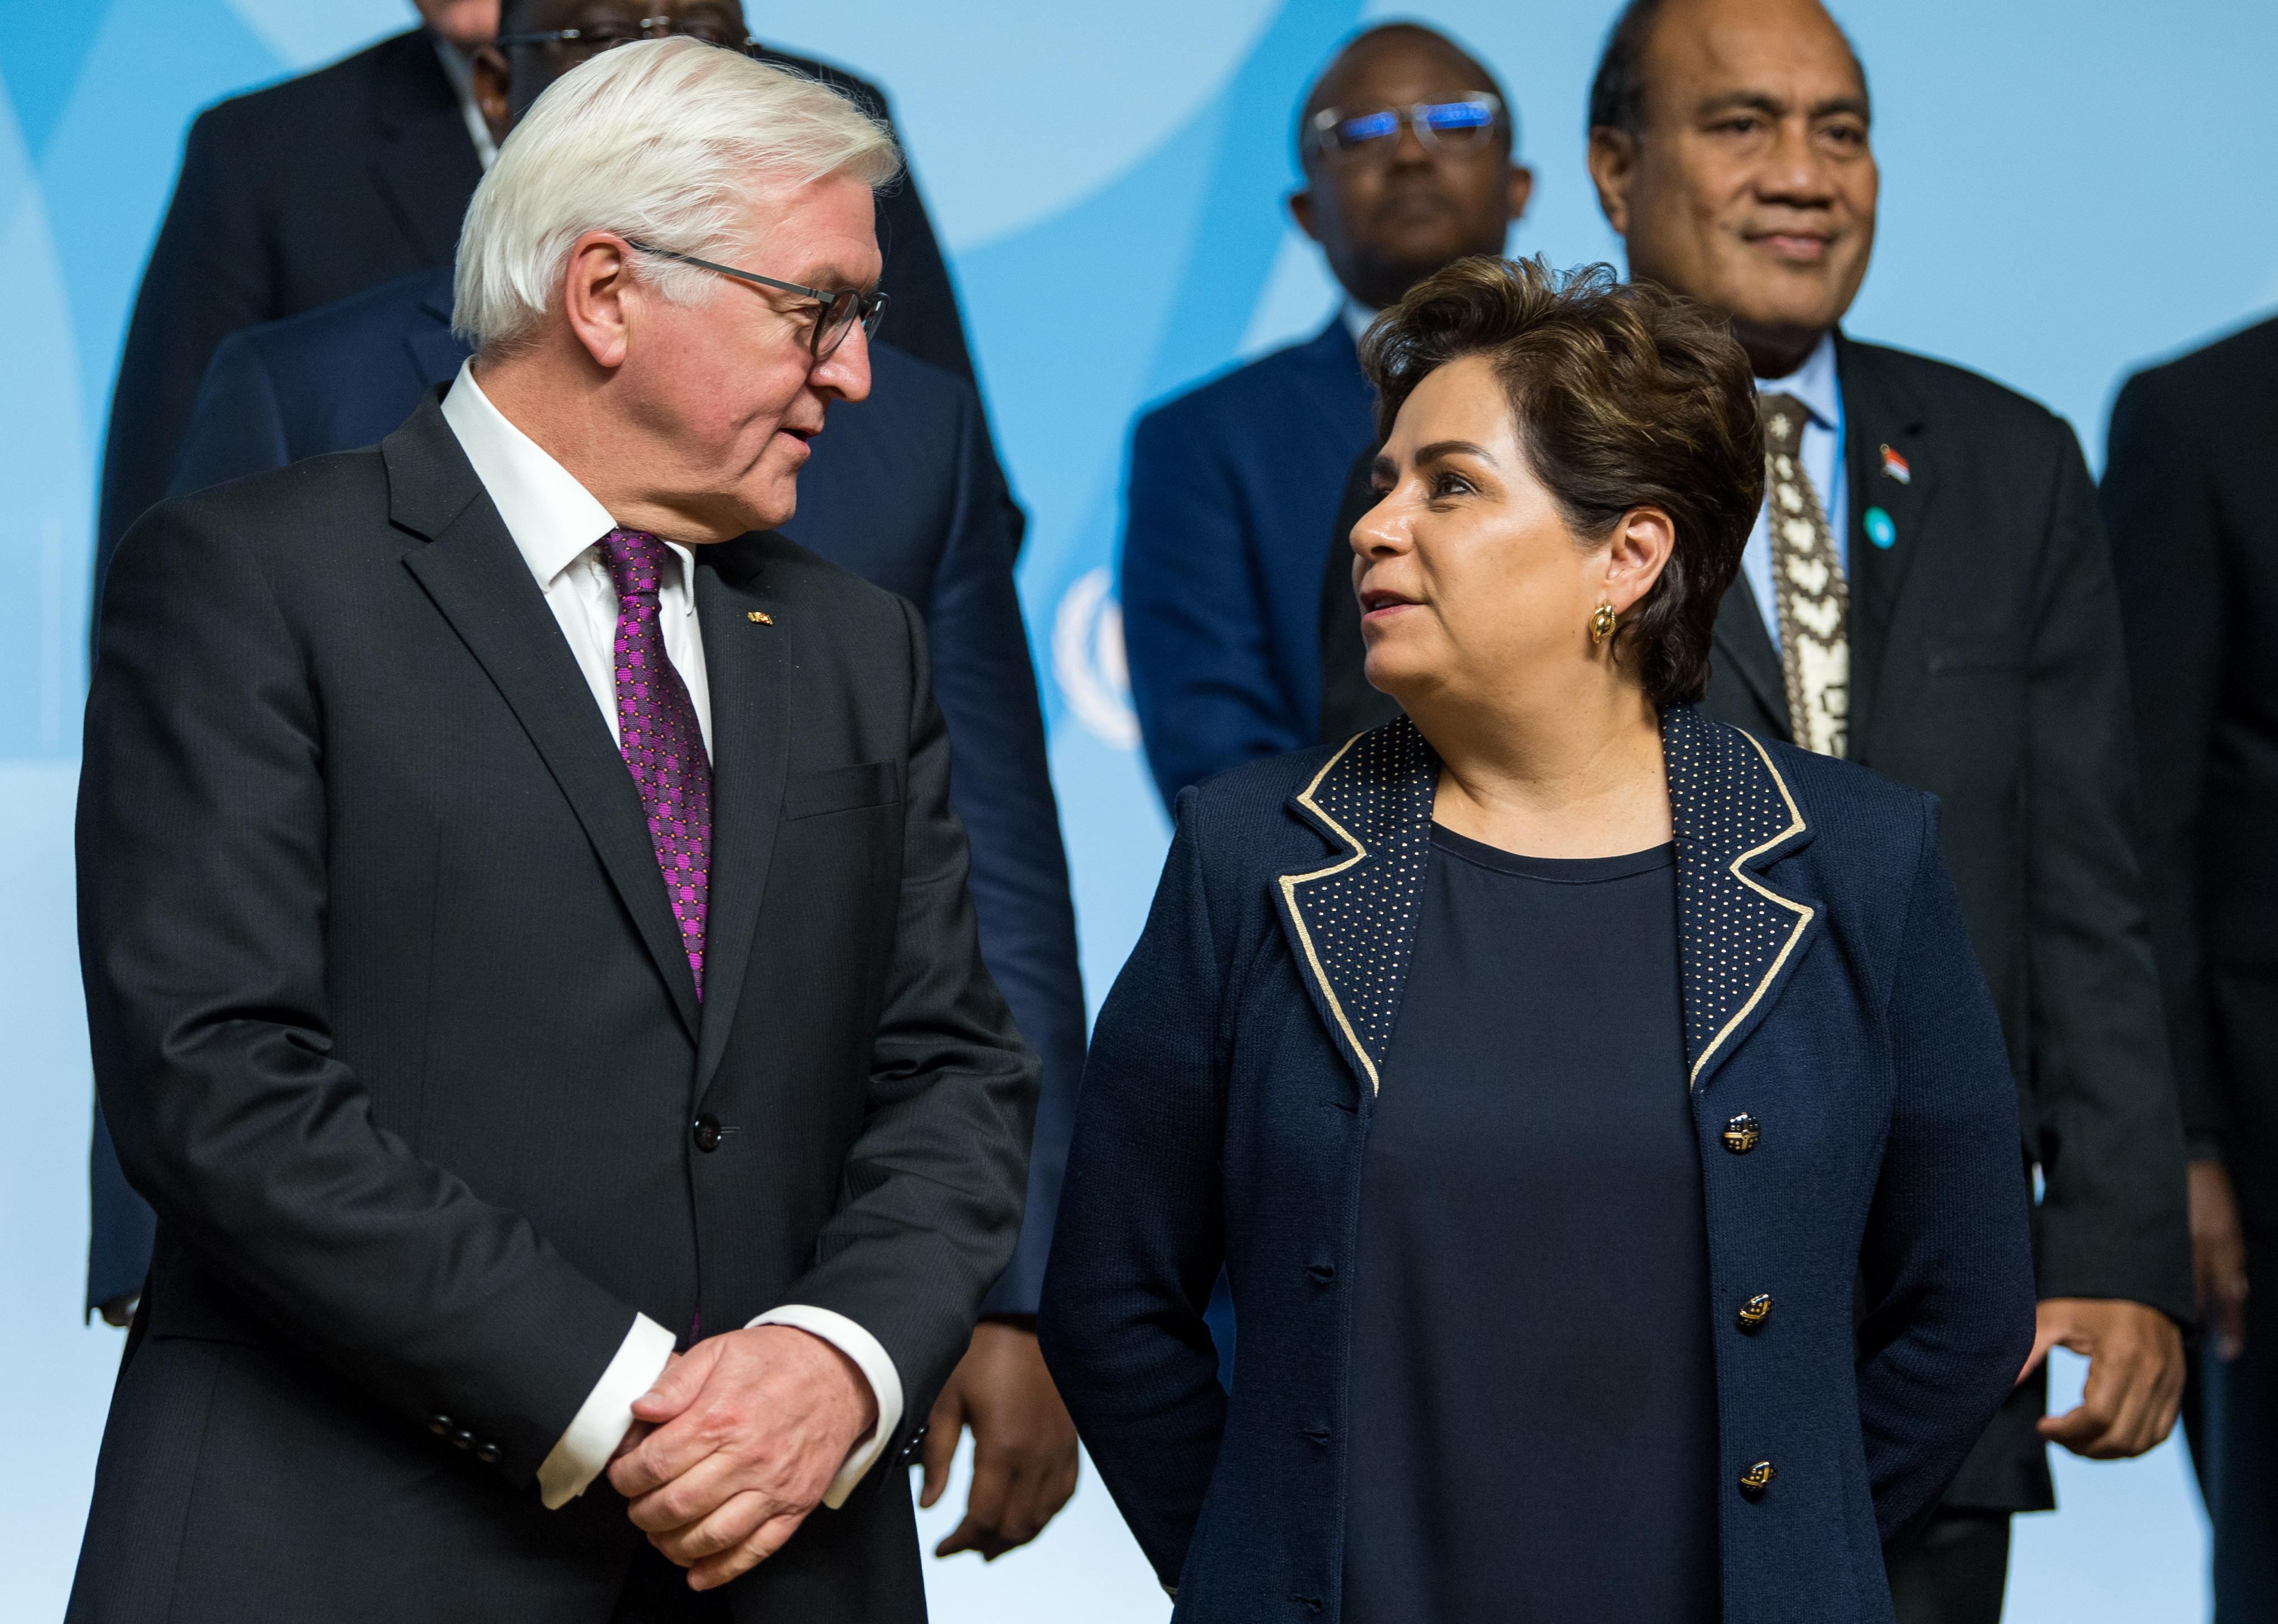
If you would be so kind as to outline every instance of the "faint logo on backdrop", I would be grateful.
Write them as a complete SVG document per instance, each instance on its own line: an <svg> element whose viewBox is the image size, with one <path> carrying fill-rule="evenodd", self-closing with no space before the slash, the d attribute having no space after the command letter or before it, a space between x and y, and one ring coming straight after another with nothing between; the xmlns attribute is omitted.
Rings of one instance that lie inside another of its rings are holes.
<svg viewBox="0 0 2278 1624"><path fill-rule="evenodd" d="M1120 606L1113 597L1112 571L1103 566L1082 575L1063 595L1055 615L1051 643L1054 676L1069 709L1093 736L1119 749L1134 749L1140 743L1140 730L1131 705Z"/></svg>

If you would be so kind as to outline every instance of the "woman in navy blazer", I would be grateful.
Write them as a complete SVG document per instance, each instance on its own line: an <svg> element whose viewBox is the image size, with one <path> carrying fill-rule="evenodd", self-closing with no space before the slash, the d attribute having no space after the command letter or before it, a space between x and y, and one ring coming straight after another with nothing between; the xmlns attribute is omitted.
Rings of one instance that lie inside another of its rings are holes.
<svg viewBox="0 0 2278 1624"><path fill-rule="evenodd" d="M2014 1100L1999 1031L1939 850L1936 803L1838 760L1765 742L1700 715L1711 624L1762 499L1766 453L1749 367L1724 328L1686 301L1611 277L1478 258L1426 281L1368 335L1363 358L1380 393L1379 503L1353 533L1371 677L1407 714L1342 745L1250 765L1187 791L1153 913L1097 1022L1042 1308L1043 1349L1096 1463L1178 1609L1192 1624L1511 1619L1889 1620L1884 1551L1911 1532L2014 1381L2033 1344L2033 1296ZM1229 1391L1202 1312L1222 1266L1235 1292L1241 1339Z"/></svg>

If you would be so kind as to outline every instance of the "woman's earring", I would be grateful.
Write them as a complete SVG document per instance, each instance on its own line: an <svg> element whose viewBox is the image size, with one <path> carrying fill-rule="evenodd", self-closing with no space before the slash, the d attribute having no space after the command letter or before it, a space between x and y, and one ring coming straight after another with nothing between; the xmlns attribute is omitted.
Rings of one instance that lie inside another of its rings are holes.
<svg viewBox="0 0 2278 1624"><path fill-rule="evenodd" d="M1618 615L1609 602L1601 602L1590 620L1590 632L1594 645L1602 644L1615 634L1618 622Z"/></svg>

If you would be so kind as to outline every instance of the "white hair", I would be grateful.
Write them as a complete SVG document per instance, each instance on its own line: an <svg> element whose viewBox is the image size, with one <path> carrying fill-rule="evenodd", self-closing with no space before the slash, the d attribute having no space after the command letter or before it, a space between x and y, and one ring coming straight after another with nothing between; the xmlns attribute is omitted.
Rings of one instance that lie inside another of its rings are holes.
<svg viewBox="0 0 2278 1624"><path fill-rule="evenodd" d="M899 173L900 157L889 128L836 88L795 72L684 36L623 44L596 56L550 86L527 111L476 190L463 223L455 264L454 328L485 355L512 348L533 334L559 294L570 247L586 232L604 229L704 258L722 259L732 247L735 226L758 183L791 188L843 172L877 189ZM715 292L719 278L671 260L644 255L638 273L676 303L698 303Z"/></svg>

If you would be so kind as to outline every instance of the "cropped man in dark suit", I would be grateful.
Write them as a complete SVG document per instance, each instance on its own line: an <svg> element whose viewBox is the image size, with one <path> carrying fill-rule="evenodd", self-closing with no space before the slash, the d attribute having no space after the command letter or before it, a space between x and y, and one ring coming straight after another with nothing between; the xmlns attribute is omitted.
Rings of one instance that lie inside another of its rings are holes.
<svg viewBox="0 0 2278 1624"><path fill-rule="evenodd" d="M586 38L514 53L532 57L523 103L603 40L643 37L644 22L730 44L749 37L738 0L507 0L504 5L422 0L429 27L393 37L334 65L219 104L201 114L189 133L179 178L137 296L114 393L105 446L95 576L97 596L119 537L166 490L199 385L218 342L233 331L314 309L424 268L448 267L469 199L508 123L498 95L506 76L489 39L493 18L509 30L549 31L580 25ZM881 196L879 227L903 349L971 378L971 364L947 271L913 181L906 177ZM883 93L831 68L754 47L760 57L827 78L883 116Z"/></svg>
<svg viewBox="0 0 2278 1624"><path fill-rule="evenodd" d="M2278 868L2271 837L2278 824L2278 650L2267 630L2278 617L2278 521L2265 494L2271 447L2278 445L2278 322L2267 322L2129 380L2114 408L2101 499L2119 578L2142 753L2146 883L2186 1135L2198 1297L2211 1335L2194 1353L2183 1414L2214 1535L2213 1585L2218 1620L2278 1618Z"/></svg>
<svg viewBox="0 0 2278 1624"><path fill-rule="evenodd" d="M2180 1326L2192 1316L2182 1145L2135 849L2136 765L2118 606L2091 482L2069 427L2026 398L1961 369L1849 339L1837 325L1865 275L1878 188L1864 76L1846 40L1815 0L1638 0L1616 24L1593 89L1591 165L1602 208L1627 246L1632 271L1724 309L1755 366L1776 458L1766 509L1718 616L1708 712L1743 728L1845 756L1943 799L1945 844L1976 949L1999 1006L2020 1092L2022 1157L2044 1180L2036 1216L2039 1330L2032 1372L1964 1466L1924 1535L1891 1571L1904 1624L1998 1620L2006 1578L2010 1513L2053 1506L2044 1438L2096 1459L2141 1453L2170 1430L2182 1376ZM1324 625L1324 663L1357 667L1361 646L1346 547ZM2060 1344L2091 1358L2084 1404L2045 1418L2045 1352ZM1340 740L1383 715L1364 677L1342 688L1373 698L1322 720ZM1339 521L1341 538L1365 508L1365 486Z"/></svg>
<svg viewBox="0 0 2278 1624"><path fill-rule="evenodd" d="M913 608L774 534L832 402L863 398L879 266L872 193L896 168L891 138L834 90L691 41L612 52L554 88L477 192L462 245L461 311L479 355L380 447L316 460L162 507L129 538L108 595L89 714L79 834L82 940L97 1079L127 1170L160 1213L159 1247L107 1427L73 1619L921 1620L924 1605L906 1487L871 1468L906 1451L1016 1243L1037 1068L981 963L922 625Z"/></svg>
<svg viewBox="0 0 2278 1624"><path fill-rule="evenodd" d="M1120 591L1133 695L1150 768L1167 806L1186 785L1246 761L1311 743L1319 693L1316 609L1321 540L1348 465L1371 441L1371 393L1358 369L1354 340L1367 321L1424 277L1464 255L1499 252L1530 194L1531 174L1513 162L1514 118L1487 69L1442 36L1409 23L1370 29L1343 50L1307 95L1296 135L1307 187L1288 199L1296 223L1320 245L1348 301L1315 338L1242 367L1145 415L1133 434Z"/></svg>
<svg viewBox="0 0 2278 1624"><path fill-rule="evenodd" d="M976 1433L969 1521L942 1542L940 1555L975 1548L992 1557L1034 1536L1072 1493L1077 1453L1074 1431L1036 1347L1034 1323L1083 1062L1086 1024L1066 867L1028 650L1012 575L1017 520L970 385L882 343L872 344L872 394L836 407L800 477L798 513L779 530L832 561L910 600L925 618L953 764L952 799L974 849L971 881L984 958L1044 1070L1021 1244L987 1300L973 1349L945 1391L924 1440L926 1506L940 1495L963 1424ZM384 439L468 358L466 343L450 332L451 276L427 271L316 312L234 334L218 350L177 467L174 494ZM99 1239L149 1232L149 1207L117 1178L98 1189L94 1229ZM90 1283L139 1293L150 1252L115 1239L96 1249ZM96 1155L116 1167L106 1137Z"/></svg>

